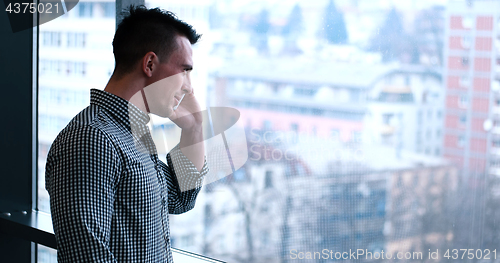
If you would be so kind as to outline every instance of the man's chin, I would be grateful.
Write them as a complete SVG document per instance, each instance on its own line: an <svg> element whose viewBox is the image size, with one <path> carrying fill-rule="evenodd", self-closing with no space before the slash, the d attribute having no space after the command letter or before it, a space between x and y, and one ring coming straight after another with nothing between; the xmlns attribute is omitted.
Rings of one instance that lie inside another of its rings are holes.
<svg viewBox="0 0 500 263"><path fill-rule="evenodd" d="M151 114L153 114L163 118L169 118L171 117L173 113L173 109L171 109L167 111L157 112L151 112Z"/></svg>

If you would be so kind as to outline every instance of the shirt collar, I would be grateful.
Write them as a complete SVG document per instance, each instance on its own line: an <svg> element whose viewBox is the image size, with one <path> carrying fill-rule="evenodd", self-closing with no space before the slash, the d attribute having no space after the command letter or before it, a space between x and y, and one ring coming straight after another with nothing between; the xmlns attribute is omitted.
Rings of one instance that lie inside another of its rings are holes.
<svg viewBox="0 0 500 263"><path fill-rule="evenodd" d="M149 115L144 112L128 101L120 97L105 91L95 89L91 89L91 99L90 103L102 107L119 122L123 124L128 129L129 129L135 139L134 141L138 150L152 154L156 154L156 148L147 125L150 119Z"/></svg>
<svg viewBox="0 0 500 263"><path fill-rule="evenodd" d="M108 92L96 89L91 89L90 104L94 104L98 106L102 107L119 120L128 126L132 123L133 124L143 124L145 125L149 122L150 118L147 114L128 101L120 97Z"/></svg>

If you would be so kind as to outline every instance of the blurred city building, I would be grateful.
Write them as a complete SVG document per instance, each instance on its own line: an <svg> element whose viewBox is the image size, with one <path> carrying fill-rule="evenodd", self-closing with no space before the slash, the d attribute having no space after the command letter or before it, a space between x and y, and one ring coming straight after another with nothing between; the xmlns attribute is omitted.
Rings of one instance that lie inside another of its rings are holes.
<svg viewBox="0 0 500 263"><path fill-rule="evenodd" d="M368 140L381 143L399 149L430 155L442 156L442 144L444 92L442 86L441 73L425 66L415 65L404 65L381 76L372 86L369 92L369 99L367 103L368 110L364 120L366 125L365 132Z"/></svg>
<svg viewBox="0 0 500 263"><path fill-rule="evenodd" d="M338 252L361 249L371 252L425 251L429 248L441 247L453 239L453 229L449 223L454 217L451 205L458 188L459 177L457 168L443 159L405 151L397 153L394 148L388 146L334 142L314 137L301 137L295 144L286 146L281 144L257 142L258 136L256 132L251 147L252 156L244 169L228 177L221 183L206 186L205 212L211 216L198 220L197 224L205 226L203 250L229 262L293 262L291 252L312 252L326 249ZM316 258L305 262L319 262Z"/></svg>
<svg viewBox="0 0 500 263"><path fill-rule="evenodd" d="M215 99L214 104L218 106L231 106L240 110L243 121L248 127L264 130L289 131L297 133L303 133L324 138L335 137L343 141L354 140L355 136L360 136L363 130L363 120L367 110L367 95L375 81L394 67L393 65L340 63L308 59L273 58L253 60L249 59L228 61L220 70L213 74L215 88L211 97Z"/></svg>
<svg viewBox="0 0 500 263"><path fill-rule="evenodd" d="M500 142L498 135L498 111L500 91L500 19L500 1L449 1L447 8L447 14L445 36L445 52L444 79L446 90L444 145L444 156L452 160L461 166L465 175L482 174L490 172L498 176L498 153L497 148Z"/></svg>
<svg viewBox="0 0 500 263"><path fill-rule="evenodd" d="M218 71L213 74L215 89L209 97L214 99L213 105L234 107L239 109L246 126L257 129L301 133L324 138L334 138L344 141L366 140L385 144L397 148L441 157L442 151L443 111L444 97L440 72L425 66L404 66L396 64L328 62L316 59L283 58L251 60L253 59L230 60Z"/></svg>

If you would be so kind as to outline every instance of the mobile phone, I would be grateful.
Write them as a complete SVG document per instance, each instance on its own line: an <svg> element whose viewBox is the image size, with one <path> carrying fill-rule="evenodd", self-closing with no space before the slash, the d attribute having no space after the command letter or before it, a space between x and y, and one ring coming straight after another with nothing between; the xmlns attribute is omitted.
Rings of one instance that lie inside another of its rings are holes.
<svg viewBox="0 0 500 263"><path fill-rule="evenodd" d="M180 100L179 99L179 103L175 106L173 108L174 112L176 110L182 101L184 97L186 94L183 94Z"/></svg>

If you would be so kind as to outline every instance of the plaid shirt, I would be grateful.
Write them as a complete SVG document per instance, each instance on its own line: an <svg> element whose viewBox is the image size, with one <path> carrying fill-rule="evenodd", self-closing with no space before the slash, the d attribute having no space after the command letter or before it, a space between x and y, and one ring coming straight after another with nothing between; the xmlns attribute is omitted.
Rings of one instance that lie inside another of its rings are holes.
<svg viewBox="0 0 500 263"><path fill-rule="evenodd" d="M170 249L169 230L169 214L181 214L193 208L204 177L208 171L206 160L201 173L194 166L181 152L178 145L171 150L167 157L168 166L159 159L147 125L149 116L124 99L104 91L92 89L90 106L78 114L56 138L47 157L46 172L46 187L50 195L50 202L53 224L58 247L58 262L173 262Z"/></svg>

